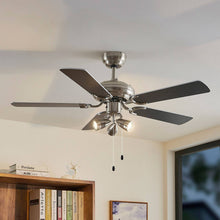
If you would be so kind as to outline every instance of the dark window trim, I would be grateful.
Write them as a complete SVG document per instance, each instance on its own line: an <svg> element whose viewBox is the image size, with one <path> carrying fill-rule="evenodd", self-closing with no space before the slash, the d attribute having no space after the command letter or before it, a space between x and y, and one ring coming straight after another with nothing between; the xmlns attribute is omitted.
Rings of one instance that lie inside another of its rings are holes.
<svg viewBox="0 0 220 220"><path fill-rule="evenodd" d="M176 216L176 220L182 220L182 156L185 155L213 148L220 146L220 139L215 141L214 141L196 146L195 147L191 147L186 149L175 152L175 206Z"/></svg>

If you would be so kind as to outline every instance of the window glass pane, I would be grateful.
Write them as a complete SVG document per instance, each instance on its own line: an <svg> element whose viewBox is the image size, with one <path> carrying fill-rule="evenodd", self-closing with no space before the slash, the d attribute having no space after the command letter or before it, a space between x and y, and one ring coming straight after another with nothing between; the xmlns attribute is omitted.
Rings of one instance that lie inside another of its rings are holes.
<svg viewBox="0 0 220 220"><path fill-rule="evenodd" d="M214 148L205 150L197 152L182 156L182 190L183 216L183 220L220 220L220 147L216 147Z"/></svg>

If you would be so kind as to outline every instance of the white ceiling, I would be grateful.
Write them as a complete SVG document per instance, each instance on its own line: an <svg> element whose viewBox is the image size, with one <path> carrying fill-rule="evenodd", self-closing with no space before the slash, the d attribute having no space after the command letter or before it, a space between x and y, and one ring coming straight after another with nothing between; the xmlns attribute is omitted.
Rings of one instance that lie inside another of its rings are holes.
<svg viewBox="0 0 220 220"><path fill-rule="evenodd" d="M189 123L179 126L158 121L125 114L127 118L133 120L135 124L133 131L127 135L134 137L164 141L215 126L220 125L220 39L220 1L208 0L187 0L183 1L169 0L139 0L135 1L127 0L84 0L80 1L72 0L1 0L0 14L0 118L76 129L81 129L98 111L102 111L103 107L96 109L62 109L14 108L9 104L13 101L60 102L83 102L96 104L96 102L89 94L59 71L60 68L83 68L87 70L100 82L110 78L111 74L101 61L102 52L108 50L119 50L127 53L127 62L117 73L118 78L132 85L137 93L149 91L197 80L201 80L209 86L211 93L156 103L149 107L195 117Z"/></svg>

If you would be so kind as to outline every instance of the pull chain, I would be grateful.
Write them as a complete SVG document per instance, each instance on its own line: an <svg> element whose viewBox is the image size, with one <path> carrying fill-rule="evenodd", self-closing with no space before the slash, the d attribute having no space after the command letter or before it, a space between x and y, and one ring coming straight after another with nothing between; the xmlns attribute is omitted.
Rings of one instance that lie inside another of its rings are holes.
<svg viewBox="0 0 220 220"><path fill-rule="evenodd" d="M115 138L113 135L112 140L112 171L115 171Z"/></svg>
<svg viewBox="0 0 220 220"><path fill-rule="evenodd" d="M123 129L121 129L121 160L124 160L124 149L123 136Z"/></svg>

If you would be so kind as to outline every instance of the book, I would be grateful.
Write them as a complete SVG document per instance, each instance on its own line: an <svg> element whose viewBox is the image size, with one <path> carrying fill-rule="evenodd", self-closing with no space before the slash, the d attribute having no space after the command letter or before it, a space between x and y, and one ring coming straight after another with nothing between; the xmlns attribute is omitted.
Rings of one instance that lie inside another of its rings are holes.
<svg viewBox="0 0 220 220"><path fill-rule="evenodd" d="M57 190L57 220L62 220L62 190Z"/></svg>
<svg viewBox="0 0 220 220"><path fill-rule="evenodd" d="M84 192L78 192L78 220L84 220Z"/></svg>
<svg viewBox="0 0 220 220"><path fill-rule="evenodd" d="M66 220L66 190L63 190L62 193L62 220Z"/></svg>
<svg viewBox="0 0 220 220"><path fill-rule="evenodd" d="M77 220L78 218L78 207L77 202L78 204L77 199L77 191L73 191L73 220Z"/></svg>
<svg viewBox="0 0 220 220"><path fill-rule="evenodd" d="M15 170L10 172L12 174L24 175L37 176L43 176L47 177L48 176L48 172L43 172L33 171L19 170Z"/></svg>
<svg viewBox="0 0 220 220"><path fill-rule="evenodd" d="M45 220L51 220L51 206L52 208L51 203L51 191L50 189L46 189L45 192Z"/></svg>
<svg viewBox="0 0 220 220"><path fill-rule="evenodd" d="M27 165L19 163L16 163L10 166L9 167L9 168L11 172L16 170L20 170L33 171L44 172L48 172L48 168L45 166L39 166Z"/></svg>
<svg viewBox="0 0 220 220"><path fill-rule="evenodd" d="M51 220L57 220L57 190L52 190L51 193L51 207L52 205L51 214Z"/></svg>
<svg viewBox="0 0 220 220"><path fill-rule="evenodd" d="M72 220L73 218L73 195L72 191L67 191L66 194L66 220Z"/></svg>
<svg viewBox="0 0 220 220"><path fill-rule="evenodd" d="M30 190L29 199L29 215L31 220L45 220L45 189L36 189L31 191Z"/></svg>

